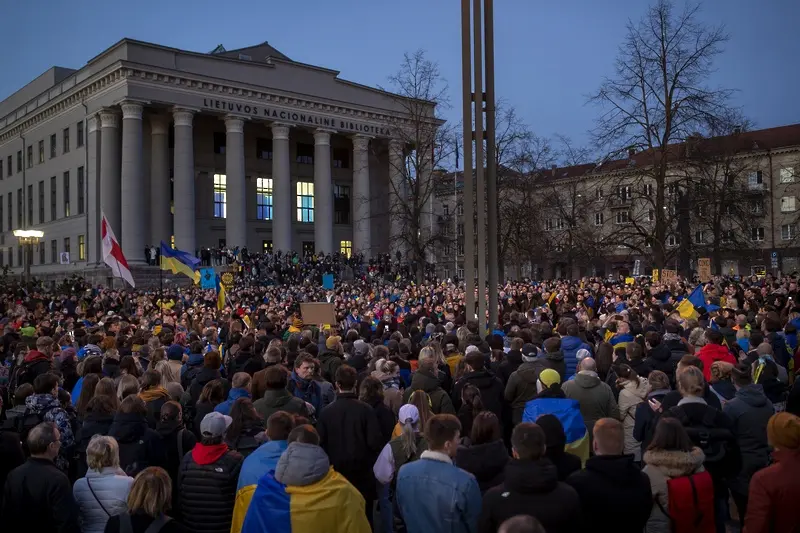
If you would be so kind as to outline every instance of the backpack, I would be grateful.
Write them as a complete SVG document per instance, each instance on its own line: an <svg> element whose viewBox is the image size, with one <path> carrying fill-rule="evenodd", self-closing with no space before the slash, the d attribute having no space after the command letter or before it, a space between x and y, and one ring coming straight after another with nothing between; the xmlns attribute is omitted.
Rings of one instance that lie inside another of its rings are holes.
<svg viewBox="0 0 800 533"><path fill-rule="evenodd" d="M180 380L182 386L184 390L188 390L197 375L203 367L200 365L198 366L193 366L187 367L187 369L181 377Z"/></svg>
<svg viewBox="0 0 800 533"><path fill-rule="evenodd" d="M150 525L146 528L144 533L159 533L168 522L172 520L170 517L162 514L157 518L152 521ZM131 517L127 511L119 515L120 523L120 533L134 533Z"/></svg>
<svg viewBox="0 0 800 533"><path fill-rule="evenodd" d="M734 436L728 429L715 427L714 422L718 409L707 407L700 424L692 424L683 408L677 405L668 411L670 415L678 419L684 427L692 442L702 450L705 455L704 465L713 465L722 463L726 459L728 448L728 444Z"/></svg>
<svg viewBox="0 0 800 533"><path fill-rule="evenodd" d="M22 361L24 362L18 364L11 370L8 382L8 390L13 393L20 385L28 383L32 384L35 377L32 375L31 368L35 363L30 363Z"/></svg>
<svg viewBox="0 0 800 533"><path fill-rule="evenodd" d="M54 405L38 413L27 407L24 412L9 410L6 413L7 417L0 426L0 432L15 432L19 437L26 457L30 455L27 446L27 437L29 432L36 426L45 421L46 414L59 406Z"/></svg>
<svg viewBox="0 0 800 533"><path fill-rule="evenodd" d="M709 471L692 474L667 480L668 502L669 509L665 509L656 498L656 502L660 509L668 518L670 522L670 532L675 533L707 533L715 531L714 485Z"/></svg>

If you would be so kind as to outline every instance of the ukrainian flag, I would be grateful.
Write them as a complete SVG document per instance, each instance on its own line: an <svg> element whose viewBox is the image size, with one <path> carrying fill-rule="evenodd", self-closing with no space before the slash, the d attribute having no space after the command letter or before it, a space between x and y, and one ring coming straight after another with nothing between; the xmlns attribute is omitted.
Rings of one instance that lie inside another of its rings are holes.
<svg viewBox="0 0 800 533"><path fill-rule="evenodd" d="M197 284L200 279L200 273L195 271L200 263L200 259L187 252L174 249L162 241L160 253L160 266L162 270L169 270L174 274L181 273L194 280Z"/></svg>
<svg viewBox="0 0 800 533"><path fill-rule="evenodd" d="M590 439L580 411L580 405L577 400L561 398L539 398L526 402L522 422L535 422L541 416L547 414L553 415L562 423L566 436L565 451L579 457L584 465L589 458L590 446Z"/></svg>
<svg viewBox="0 0 800 533"><path fill-rule="evenodd" d="M271 473L261 476L242 525L232 523L232 531L241 527L241 533L315 533L323 530L327 533L367 533L371 531L365 515L365 503L363 498L351 484L331 467L325 477L318 482L305 486L286 486L277 481Z"/></svg>
<svg viewBox="0 0 800 533"><path fill-rule="evenodd" d="M217 307L220 311L224 309L226 301L226 293L225 289L224 284L221 283L220 277L217 273L215 280L216 289L217 293Z"/></svg>
<svg viewBox="0 0 800 533"><path fill-rule="evenodd" d="M688 319L697 318L698 314L695 308L702 307L706 307L705 300L702 289L702 285L698 285L689 296L680 301L676 309L684 319Z"/></svg>

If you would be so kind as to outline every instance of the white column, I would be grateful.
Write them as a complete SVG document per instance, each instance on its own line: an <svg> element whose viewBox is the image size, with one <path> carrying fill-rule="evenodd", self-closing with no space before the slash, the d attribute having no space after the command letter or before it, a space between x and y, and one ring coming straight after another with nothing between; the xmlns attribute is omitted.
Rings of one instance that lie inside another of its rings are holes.
<svg viewBox="0 0 800 533"><path fill-rule="evenodd" d="M121 229L120 156L119 131L119 115L113 110L105 109L100 113L101 129L101 149L100 176L101 210L107 218L112 229L116 235L120 235Z"/></svg>
<svg viewBox="0 0 800 533"><path fill-rule="evenodd" d="M273 195L273 215L272 228L273 250L287 252L292 250L292 214L294 210L292 199L290 168L290 149L289 140L290 126L280 123L273 123L271 127L272 131L272 142L273 156L272 163Z"/></svg>
<svg viewBox="0 0 800 533"><path fill-rule="evenodd" d="M88 264L95 264L102 261L101 252L100 219L100 208L101 202L100 179L101 150L100 117L91 115L87 120L87 162L85 180L87 189L86 204L88 219L87 238Z"/></svg>
<svg viewBox="0 0 800 533"><path fill-rule="evenodd" d="M317 129L314 134L315 142L314 169L314 209L315 249L327 254L334 252L333 237L333 196L331 176L331 159L330 136L334 131L322 129Z"/></svg>
<svg viewBox="0 0 800 533"><path fill-rule="evenodd" d="M405 186L403 167L403 142L391 138L389 142L389 179L390 183L389 198L390 207L389 211L390 227L390 249L392 261L396 260L396 252L400 251L405 261L405 243L402 239L403 225L407 218L404 214Z"/></svg>
<svg viewBox="0 0 800 533"><path fill-rule="evenodd" d="M149 220L149 214L146 210L145 193L143 174L142 145L142 119L143 107L140 103L126 101L121 104L123 119L121 169L121 193L125 200L122 204L121 237L121 244L123 252L129 264L145 264L145 253L144 248L146 243L145 226L145 220Z"/></svg>
<svg viewBox="0 0 800 533"><path fill-rule="evenodd" d="M245 179L243 118L234 116L225 117L226 133L226 244L228 248L246 247L246 202Z"/></svg>
<svg viewBox="0 0 800 533"><path fill-rule="evenodd" d="M173 111L174 127L174 178L174 225L175 245L177 249L194 254L196 249L195 216L195 175L193 151L193 111L177 108Z"/></svg>
<svg viewBox="0 0 800 533"><path fill-rule="evenodd" d="M352 138L353 142L353 243L354 253L362 253L365 259L369 259L371 248L371 225L369 161L369 143L370 137L362 135L356 135Z"/></svg>
<svg viewBox="0 0 800 533"><path fill-rule="evenodd" d="M172 233L172 223L170 209L170 192L168 130L170 124L168 116L161 114L155 114L150 117L151 133L151 186L150 190L151 228L150 243L158 247L161 240L169 244Z"/></svg>

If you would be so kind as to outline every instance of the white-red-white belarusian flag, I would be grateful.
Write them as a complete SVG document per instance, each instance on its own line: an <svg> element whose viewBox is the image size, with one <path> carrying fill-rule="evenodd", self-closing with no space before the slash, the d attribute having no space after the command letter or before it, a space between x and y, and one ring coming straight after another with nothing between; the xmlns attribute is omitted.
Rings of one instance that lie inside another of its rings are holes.
<svg viewBox="0 0 800 533"><path fill-rule="evenodd" d="M131 287L136 287L126 259L107 219L102 213L101 224L101 232L103 260L111 269L114 277L120 278L126 281Z"/></svg>

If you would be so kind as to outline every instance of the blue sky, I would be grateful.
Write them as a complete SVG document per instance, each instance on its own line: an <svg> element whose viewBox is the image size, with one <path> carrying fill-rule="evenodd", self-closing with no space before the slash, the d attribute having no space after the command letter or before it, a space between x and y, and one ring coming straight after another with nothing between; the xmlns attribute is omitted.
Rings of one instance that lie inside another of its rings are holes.
<svg viewBox="0 0 800 533"><path fill-rule="evenodd" d="M443 111L446 118L460 120L460 2L456 0L295 0L228 1L186 0L139 0L135 2L76 0L67 3L56 0L0 0L0 45L5 52L0 58L0 99L4 98L53 65L77 68L124 36L190 50L208 52L221 42L228 50L267 41L294 60L340 70L343 78L369 85L386 85L388 76L397 70L404 52L423 48L439 64L449 86L453 106ZM496 0L496 94L517 108L519 115L541 136L563 133L583 144L598 112L586 103L586 95L596 89L604 75L612 74L613 62L628 19L639 19L647 7L646 0ZM800 122L800 2L796 0L705 0L703 19L725 25L731 38L710 82L739 91L734 100L760 128Z"/></svg>

